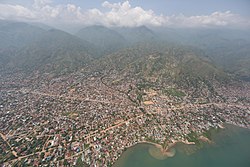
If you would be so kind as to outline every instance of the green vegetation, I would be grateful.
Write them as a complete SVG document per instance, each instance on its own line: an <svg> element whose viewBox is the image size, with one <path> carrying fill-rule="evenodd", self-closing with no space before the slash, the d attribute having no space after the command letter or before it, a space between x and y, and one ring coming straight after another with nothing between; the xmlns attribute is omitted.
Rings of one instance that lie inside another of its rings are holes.
<svg viewBox="0 0 250 167"><path fill-rule="evenodd" d="M142 92L138 91L136 92L137 94L137 98L138 104L142 104L141 103L143 99L142 96L143 96Z"/></svg>
<svg viewBox="0 0 250 167"><path fill-rule="evenodd" d="M182 97L186 95L185 93L181 91L174 88L171 88L163 90L163 93L169 95L178 97Z"/></svg>
<svg viewBox="0 0 250 167"><path fill-rule="evenodd" d="M186 136L189 142L195 142L197 144L200 142L198 138L199 136L197 133L193 132L190 133L186 135L188 136Z"/></svg>
<svg viewBox="0 0 250 167"><path fill-rule="evenodd" d="M202 135L210 140L212 140L212 135L219 132L220 130L220 128L216 128L214 127L212 128L211 128L203 133Z"/></svg>
<svg viewBox="0 0 250 167"><path fill-rule="evenodd" d="M126 42L126 41L122 35L115 31L105 27L103 26L95 25L93 26L85 27L75 34L75 35L83 40L85 40L92 44L96 46L98 46L98 48L96 56L101 56L105 54L109 54L118 50L125 46Z"/></svg>
<svg viewBox="0 0 250 167"><path fill-rule="evenodd" d="M74 167L86 167L82 161L81 156L77 159L76 166Z"/></svg>
<svg viewBox="0 0 250 167"><path fill-rule="evenodd" d="M139 83L136 85L139 90L147 89L152 88L156 87L155 86L155 85L151 83L146 82L144 83Z"/></svg>

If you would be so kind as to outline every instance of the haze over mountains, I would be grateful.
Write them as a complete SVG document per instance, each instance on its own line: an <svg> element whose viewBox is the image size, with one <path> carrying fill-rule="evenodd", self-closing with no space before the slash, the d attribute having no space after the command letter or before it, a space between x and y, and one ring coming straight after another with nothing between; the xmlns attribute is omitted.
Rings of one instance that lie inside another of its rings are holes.
<svg viewBox="0 0 250 167"><path fill-rule="evenodd" d="M136 166L158 166L156 159L164 166L163 159L170 162L174 159L179 160L183 158L190 161L192 165L202 163L189 155L194 153L200 156L200 149L214 143L213 133L223 132L228 124L250 129L250 19L249 0L230 1L226 0L209 0L205 1L195 0L176 0L172 1L156 0L139 1L135 0L90 1L78 0L1 0L0 5L0 166L70 166L121 167L120 162L128 161L126 154L136 157L129 152L139 145L148 143L152 149L144 148L149 152L141 162L136 162ZM235 164L249 164L249 158L245 156L229 161L225 160L229 166ZM175 143L183 143L183 151L187 156L175 156ZM211 155L204 162L211 166L222 166L220 162L211 164ZM191 149L186 144L192 144Z"/></svg>
<svg viewBox="0 0 250 167"><path fill-rule="evenodd" d="M130 28L123 27L119 28L109 28L102 26L92 26L80 28L77 33L73 34L44 26L39 26L21 22L7 21L0 21L0 34L1 38L0 45L0 61L1 69L16 70L20 70L26 72L42 71L60 74L82 69L88 66L96 66L99 68L106 66L116 66L123 69L129 67L133 69L136 73L144 71L143 74L149 76L157 73L162 77L166 75L166 71L173 74L193 71L190 73L200 76L209 76L210 74L220 74L228 72L241 79L249 80L250 74L250 70L249 66L250 60L250 33L242 30L231 30L209 29L203 28L197 29L183 29L157 28L151 29L145 26Z"/></svg>

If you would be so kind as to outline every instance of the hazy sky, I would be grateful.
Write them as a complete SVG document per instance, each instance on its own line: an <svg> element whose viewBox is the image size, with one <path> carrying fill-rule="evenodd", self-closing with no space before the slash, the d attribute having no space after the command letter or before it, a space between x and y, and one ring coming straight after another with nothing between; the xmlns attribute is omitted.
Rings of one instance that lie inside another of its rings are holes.
<svg viewBox="0 0 250 167"><path fill-rule="evenodd" d="M107 26L128 26L130 27L143 25L156 26L199 27L231 27L250 28L250 0L132 0L128 1L124 0L110 0L106 1L102 0L0 0L0 19L28 21L36 21L53 24L53 23L68 24L79 24L86 25L101 24Z"/></svg>

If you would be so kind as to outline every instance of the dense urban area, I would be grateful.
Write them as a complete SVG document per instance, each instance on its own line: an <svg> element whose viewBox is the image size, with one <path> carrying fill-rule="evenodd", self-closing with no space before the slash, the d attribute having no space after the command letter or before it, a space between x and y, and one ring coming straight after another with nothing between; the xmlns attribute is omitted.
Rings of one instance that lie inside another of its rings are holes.
<svg viewBox="0 0 250 167"><path fill-rule="evenodd" d="M72 0L0 0L0 167L167 167L250 167L250 9L250 0L227 1L173 0L144 1L134 0L105 0L98 1Z"/></svg>
<svg viewBox="0 0 250 167"><path fill-rule="evenodd" d="M205 85L199 89L182 89L173 84L167 85L144 81L128 75L122 77L114 72L94 72L90 73L78 71L69 75L55 77L48 74L23 77L21 73L12 74L11 77L0 77L0 165L5 166L77 166L80 161L86 165L93 166L112 166L126 149L138 143L147 142L158 144L166 149L174 143L181 142L188 144L195 144L201 137L210 139L208 130L212 128L223 128L224 123L232 124L246 128L250 128L250 107L249 103L250 91L250 84L246 82L224 86L218 82L214 84L213 91Z"/></svg>

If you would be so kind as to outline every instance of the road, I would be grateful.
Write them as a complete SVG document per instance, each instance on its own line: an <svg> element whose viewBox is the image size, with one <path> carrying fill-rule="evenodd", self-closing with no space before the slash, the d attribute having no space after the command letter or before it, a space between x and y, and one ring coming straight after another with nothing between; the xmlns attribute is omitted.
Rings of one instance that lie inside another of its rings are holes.
<svg viewBox="0 0 250 167"><path fill-rule="evenodd" d="M2 133L0 131L0 135L1 137L10 148L12 152L12 153L16 158L17 156L17 154L11 146L8 141L6 136Z"/></svg>
<svg viewBox="0 0 250 167"><path fill-rule="evenodd" d="M91 99L74 96L70 96L56 95L48 93L44 93L25 89L20 89L22 90L15 90L13 91L24 93L29 93L42 96L45 96L57 98L61 98L71 100L77 100L89 102L95 102L109 104L115 103L114 102ZM218 107L235 107L242 108L246 109L250 107L249 105L231 104L223 103L207 103L205 104L195 104L189 105L191 104L186 105L182 105L179 107L172 106L167 109L172 110L177 110L195 108L210 107L208 106L214 105ZM84 137L85 140L97 136L97 132L101 134L114 129L123 125L129 122L137 119L145 115L146 114L142 113L141 114L135 117L118 123L103 130L98 131L100 130L93 131L86 135ZM15 162L16 160L20 160L34 155L37 154L41 154L41 153L46 151L45 146L49 138L49 136L54 136L52 135L47 135L48 137L47 141L45 143L42 148L42 151L30 154L29 155L19 156L17 154L11 146L8 141L6 135L0 132L0 135L2 138L7 144L11 149L12 153L15 157L18 157L15 159L11 160L11 162ZM78 152L70 157L74 157L79 155L83 152ZM58 149L56 148L50 148L49 150ZM146 113L151 114L151 111ZM40 136L38 137L42 137L44 136Z"/></svg>

